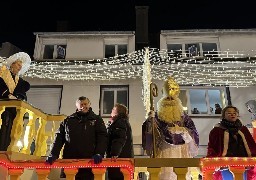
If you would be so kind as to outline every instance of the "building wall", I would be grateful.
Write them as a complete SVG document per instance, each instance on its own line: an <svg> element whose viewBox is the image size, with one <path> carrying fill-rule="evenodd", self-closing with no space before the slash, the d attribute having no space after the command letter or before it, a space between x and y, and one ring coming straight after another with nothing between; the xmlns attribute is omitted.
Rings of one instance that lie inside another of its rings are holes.
<svg viewBox="0 0 256 180"><path fill-rule="evenodd" d="M246 34L242 35L224 35L220 36L219 40L220 42L220 50L223 51L231 50L234 51L247 51L248 53L248 55L253 56L255 55L256 45L256 34ZM253 50L255 51L252 51Z"/></svg>
<svg viewBox="0 0 256 180"><path fill-rule="evenodd" d="M90 37L92 38L81 38L69 39L67 42L66 60L73 59L96 59L104 57L104 51L103 53L104 48L103 39L101 38L94 38Z"/></svg>
<svg viewBox="0 0 256 180"><path fill-rule="evenodd" d="M58 81L37 79L33 78L34 79L28 79L31 85L63 85L63 92L60 112L63 114L69 115L75 111L75 100L80 96L87 96L91 101L93 110L97 114L99 113L100 85L129 85L129 107L130 121L132 126L134 139L134 144L141 144L141 126L145 119L146 114L142 98L142 80L127 80L123 81L119 80L111 81ZM200 32L192 31L188 33L162 33L160 36L160 49L166 49L167 43L168 41L176 42L184 41L216 42L218 45L221 51L229 50L238 51L246 50L252 52L251 50L256 46L256 32L247 31L235 32L232 31L228 32L216 31L210 32ZM117 42L128 41L128 52L133 52L135 47L135 35L102 35L98 36L82 36L74 38L66 37L67 43L67 52L66 59L95 59L104 57L104 44ZM256 87L248 87L246 88L230 88L230 92L232 104L238 107L240 111L240 117L244 124L250 123L250 117L251 115L247 110L244 104L251 99L255 99L255 93ZM220 121L220 117L201 117L191 116L194 121L200 136L200 145L207 145L208 139L208 135L213 126ZM40 49L41 43L45 40L37 38L35 49L35 55L36 59L40 59L40 53L43 49ZM160 90L161 89L163 82L159 81L155 81ZM156 108L156 103L161 97L161 93L159 93L159 97L155 98L155 106ZM104 119L106 123L109 119Z"/></svg>
<svg viewBox="0 0 256 180"><path fill-rule="evenodd" d="M129 80L121 81L123 80L107 81L89 81L58 81L26 78L32 85L63 85L63 90L60 114L70 115L76 110L75 103L76 99L80 96L84 96L88 97L91 101L93 111L97 114L99 114L100 87L100 85L129 85L129 113L131 125L133 130L134 144L141 144L141 127L145 119L146 114L142 98L142 83L141 79L135 80ZM251 114L247 110L244 104L249 100L256 98L255 91L256 91L256 87L248 87L246 88L230 88L232 104L238 107L240 111L240 119L246 124L251 123L250 118ZM196 117L192 115L191 116L194 122L199 133L200 139L200 145L207 145L208 139L208 135L213 126L220 121L220 117ZM160 91L162 86L163 82L159 81L155 81ZM156 108L157 101L161 98L161 92L159 92L159 96L154 100ZM106 124L109 118L104 118Z"/></svg>
<svg viewBox="0 0 256 180"><path fill-rule="evenodd" d="M131 125L133 129L134 141L135 144L141 144L141 126L145 118L145 112L142 99L141 90L142 86L142 82L133 80L129 81L117 81L97 82L93 81L89 82L85 81L61 81L45 80L33 78L26 78L30 83L32 85L63 85L63 90L61 104L61 108L60 113L62 114L69 115L75 112L76 106L75 108L75 103L76 99L80 96L85 96L89 98L91 102L91 106L93 110L96 114L99 114L100 87L100 85L129 85L129 113ZM106 124L109 118L104 118Z"/></svg>
<svg viewBox="0 0 256 180"><path fill-rule="evenodd" d="M100 59L104 58L105 54L105 44L126 44L128 45L127 49L128 53L135 51L135 35L131 33L123 34L84 34L80 35L76 34L68 35L64 33L57 37L53 35L49 37L46 32L45 36L43 35L37 36L35 45L34 56L35 60L42 60L44 48L43 45L65 44L67 45L66 50L66 60L83 60Z"/></svg>
<svg viewBox="0 0 256 180"><path fill-rule="evenodd" d="M256 45L256 31L254 30L240 30L242 31L236 30L237 31L231 30L223 30L202 31L204 30L192 31L192 30L187 32L177 31L166 31L161 33L160 36L160 49L167 49L167 43L171 42L176 43L185 42L183 41L190 42L215 42L217 43L219 47L218 51L245 51L249 54L247 55L253 56L255 55Z"/></svg>

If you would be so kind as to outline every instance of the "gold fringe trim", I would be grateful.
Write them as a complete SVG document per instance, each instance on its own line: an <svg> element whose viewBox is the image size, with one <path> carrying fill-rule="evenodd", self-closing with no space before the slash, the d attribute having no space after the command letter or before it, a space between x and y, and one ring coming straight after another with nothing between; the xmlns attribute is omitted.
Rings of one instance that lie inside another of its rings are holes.
<svg viewBox="0 0 256 180"><path fill-rule="evenodd" d="M227 130L224 132L224 139L223 146L223 150L222 157L225 157L227 153L228 147L229 138L229 134Z"/></svg>
<svg viewBox="0 0 256 180"><path fill-rule="evenodd" d="M238 135L239 133L242 138L243 142L245 146L246 151L248 155L248 157L251 157L252 156L251 153L250 149L247 142L245 137L243 133L239 130L238 133Z"/></svg>
<svg viewBox="0 0 256 180"><path fill-rule="evenodd" d="M8 88L10 93L13 93L15 88L16 88L17 84L19 80L19 76L17 74L15 77L15 82L13 79L11 73L9 69L3 66L1 69L1 76L4 81L6 84Z"/></svg>

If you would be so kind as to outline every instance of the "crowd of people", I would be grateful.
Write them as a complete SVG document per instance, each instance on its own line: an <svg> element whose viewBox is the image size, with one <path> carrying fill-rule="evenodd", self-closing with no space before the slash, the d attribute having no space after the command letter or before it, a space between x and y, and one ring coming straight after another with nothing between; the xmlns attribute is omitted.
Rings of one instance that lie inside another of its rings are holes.
<svg viewBox="0 0 256 180"><path fill-rule="evenodd" d="M63 148L62 159L92 159L95 164L101 163L104 157L109 158L114 162L119 158L134 158L132 129L129 120L128 108L124 105L118 103L114 105L111 114L111 119L107 126L103 121L102 117L93 112L89 98L84 96L79 96L75 103L76 110L63 121L56 132L54 141L51 145L50 152L45 162L52 165L59 157ZM180 90L179 86L171 76L164 82L163 91L163 96L157 103L157 110L149 112L149 116L143 124L142 134L143 146L149 156L156 158L192 158L198 155L199 143L199 135L193 120L184 112L179 96ZM227 106L222 109L219 104L215 104L215 114L221 114L221 121L213 127L209 134L209 139L206 157L256 157L256 144L251 134L246 126L242 124L239 118L239 110L234 106ZM30 83L19 77L28 70L31 60L27 53L21 52L10 56L0 70L0 99L10 99L27 100L26 94L30 87ZM1 116L2 122L0 130L0 151L6 151L10 145L12 125L17 113L15 107L7 107ZM78 172L76 175L76 180L85 179L89 180L94 178L91 168L79 168ZM109 180L123 180L124 177L119 168L107 168L107 176ZM161 180L177 178L171 168L163 168L159 177ZM227 168L222 168L217 170L213 175L214 180L224 179L225 173L230 170ZM248 179L256 179L255 167L247 167L244 177ZM246 103L249 112L255 114L256 101ZM60 177L65 178L65 173L62 169ZM196 108L194 114L200 113ZM188 175L187 180L191 177ZM154 142L156 146L153 148Z"/></svg>
<svg viewBox="0 0 256 180"><path fill-rule="evenodd" d="M53 164L55 160L59 158L61 149L63 148L62 159L73 159L92 158L94 163L97 164L101 163L103 157L111 158L114 162L118 158L134 158L133 147L133 142L132 129L129 120L128 109L125 105L116 103L111 114L111 120L107 127L101 117L93 112L89 98L82 96L75 101L76 111L62 122L55 134L54 142L52 143L50 152L46 160L46 163ZM21 78L21 77L29 68L31 61L30 56L24 52L20 52L8 57L0 68L0 99L9 100L27 100L27 92L30 88L30 83ZM11 141L11 133L13 122L17 113L15 107L7 107L1 115L2 123L0 130L0 151L7 151ZM94 176L90 168L80 168L76 175L76 179L94 179ZM125 179L119 168L108 168L108 179L112 180ZM65 173L63 168L60 175L61 178L65 178Z"/></svg>

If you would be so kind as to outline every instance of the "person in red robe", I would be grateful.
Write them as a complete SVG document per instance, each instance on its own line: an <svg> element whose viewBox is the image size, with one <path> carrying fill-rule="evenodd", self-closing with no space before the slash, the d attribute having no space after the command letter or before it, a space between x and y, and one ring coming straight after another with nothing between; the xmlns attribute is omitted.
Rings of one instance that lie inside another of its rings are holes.
<svg viewBox="0 0 256 180"><path fill-rule="evenodd" d="M207 157L256 157L256 144L250 132L247 127L243 125L241 121L238 119L239 111L236 107L232 106L226 106L222 111L222 120L217 124L214 127L210 132L207 153ZM245 175L248 180L256 180L255 167L250 167L252 168L247 168ZM213 176L213 180L219 180L224 179L222 171L216 171Z"/></svg>

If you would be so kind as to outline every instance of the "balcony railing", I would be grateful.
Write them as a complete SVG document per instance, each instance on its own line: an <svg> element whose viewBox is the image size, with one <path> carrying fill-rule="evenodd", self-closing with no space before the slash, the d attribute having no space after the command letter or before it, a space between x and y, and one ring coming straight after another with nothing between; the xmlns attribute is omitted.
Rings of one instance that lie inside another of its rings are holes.
<svg viewBox="0 0 256 180"><path fill-rule="evenodd" d="M59 159L52 165L45 164L45 159L44 157L37 159L33 156L20 153L10 152L0 152L0 179L17 179L29 179L24 174L25 170L32 169L36 172L38 179L43 180L50 179L49 175L52 170L64 168L67 180L73 180L79 168L92 168L95 180L104 180L107 167L119 167L124 176L124 180L137 180L139 172L147 172L149 180L159 180L158 176L161 170L161 167L172 167L177 176L177 180L184 180L189 169L193 180L198 180L199 173L203 175L203 179L210 180L212 179L212 175L215 170L220 167L228 167L233 174L236 180L242 180L244 171L246 167L256 166L256 158L139 158L129 159L121 158L116 161L111 161L111 159L103 159L102 164L94 164L91 159Z"/></svg>
<svg viewBox="0 0 256 180"><path fill-rule="evenodd" d="M17 152L21 152L25 154L30 154L30 147L33 141L35 141L35 150L33 154L39 157L46 155L47 149L47 140L50 139L49 143L51 143L53 139L56 128L56 123L64 120L66 116L64 115L53 115L45 113L41 110L24 101L18 100L0 100L0 115L4 112L6 107L16 107L17 113L16 117L13 122L11 133L11 142L8 148L8 151ZM51 131L46 131L46 124L52 122ZM16 145L18 141L22 141L23 146L22 149ZM28 117L28 122L25 126L24 121L24 117ZM0 116L0 125L2 125L2 120ZM38 128L36 128L36 124L39 124Z"/></svg>
<svg viewBox="0 0 256 180"><path fill-rule="evenodd" d="M91 168L94 175L94 180L101 180L105 179L105 173L107 167L119 167L124 176L124 180L129 180L133 179L134 167L133 159L118 159L118 161L111 161L111 159L104 159L101 164L94 164L91 159L65 159L58 160L52 165L46 164L43 157L39 159L34 159L29 155L25 155L21 153L9 152L0 152L0 179L8 179L10 176L10 180L14 180L20 179L22 175L26 169L33 169L37 174L38 180L44 180L48 179L51 169L59 169L63 168L66 175L66 180L74 180L75 176L78 171L78 168ZM27 180L27 177L22 178Z"/></svg>

